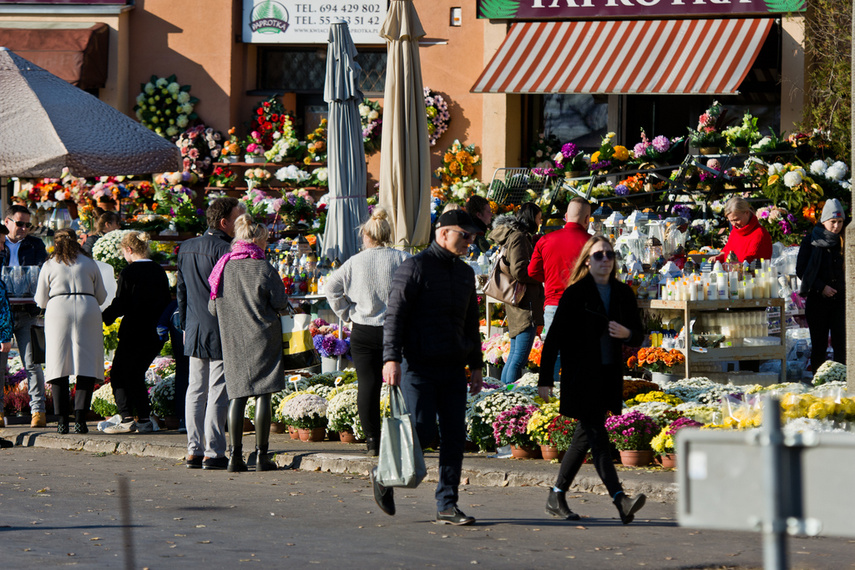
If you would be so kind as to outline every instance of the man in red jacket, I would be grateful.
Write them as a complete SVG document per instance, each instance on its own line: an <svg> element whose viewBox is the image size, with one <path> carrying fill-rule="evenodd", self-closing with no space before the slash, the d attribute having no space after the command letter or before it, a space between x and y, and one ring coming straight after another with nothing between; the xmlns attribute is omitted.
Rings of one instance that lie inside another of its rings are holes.
<svg viewBox="0 0 855 570"><path fill-rule="evenodd" d="M590 204L584 198L574 197L569 204L564 217L566 223L564 228L546 235L537 242L528 269L529 276L545 283L544 323L541 338L545 340L560 299L569 282L571 272L584 245L591 236L587 231L591 210ZM559 378L560 358L556 362L554 378L557 383Z"/></svg>

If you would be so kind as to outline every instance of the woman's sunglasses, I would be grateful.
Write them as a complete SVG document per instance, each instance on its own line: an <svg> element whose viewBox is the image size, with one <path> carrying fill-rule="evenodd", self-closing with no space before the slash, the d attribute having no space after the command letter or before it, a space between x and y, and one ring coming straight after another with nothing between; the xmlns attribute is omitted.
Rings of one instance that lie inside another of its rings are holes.
<svg viewBox="0 0 855 570"><path fill-rule="evenodd" d="M591 257L595 260L599 262L603 261L605 259L614 260L615 256L615 251L596 251L591 254Z"/></svg>

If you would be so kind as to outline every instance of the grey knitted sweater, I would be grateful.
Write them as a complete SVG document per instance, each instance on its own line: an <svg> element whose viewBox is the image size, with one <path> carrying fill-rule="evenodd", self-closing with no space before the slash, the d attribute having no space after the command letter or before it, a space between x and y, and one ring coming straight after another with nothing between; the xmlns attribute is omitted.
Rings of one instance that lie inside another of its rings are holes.
<svg viewBox="0 0 855 570"><path fill-rule="evenodd" d="M365 250L350 258L338 269L327 278L324 291L332 309L340 319L362 325L371 326L383 326L394 271L410 256L404 252L389 247L376 247Z"/></svg>

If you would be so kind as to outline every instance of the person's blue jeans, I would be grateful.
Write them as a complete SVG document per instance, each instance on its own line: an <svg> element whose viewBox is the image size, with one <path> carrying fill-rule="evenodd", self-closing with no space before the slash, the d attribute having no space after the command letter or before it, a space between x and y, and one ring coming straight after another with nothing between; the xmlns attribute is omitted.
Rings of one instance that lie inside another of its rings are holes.
<svg viewBox="0 0 855 570"><path fill-rule="evenodd" d="M31 341L31 326L37 322L37 317L29 314L26 310L13 310L13 319L14 325L13 332L23 364L26 369L31 413L45 413L46 409L45 404L45 380L42 365L34 362L33 349Z"/></svg>
<svg viewBox="0 0 855 570"><path fill-rule="evenodd" d="M548 332L558 307L557 305L547 305L544 309L544 325L542 331L542 339L545 343ZM561 366L560 351L556 358L553 379L556 384L560 381L560 372Z"/></svg>
<svg viewBox="0 0 855 570"><path fill-rule="evenodd" d="M436 439L438 421L440 442L439 459L439 479L435 493L438 512L457 506L466 434L465 416L467 399L467 386L464 366L454 367L446 366L411 368L405 359L402 363L402 375L401 388L409 412L414 420L417 434L421 447L429 445Z"/></svg>
<svg viewBox="0 0 855 570"><path fill-rule="evenodd" d="M532 326L521 332L511 339L509 355L501 374L501 381L505 384L513 383L521 377L523 369L527 363L534 340L536 332L536 327Z"/></svg>

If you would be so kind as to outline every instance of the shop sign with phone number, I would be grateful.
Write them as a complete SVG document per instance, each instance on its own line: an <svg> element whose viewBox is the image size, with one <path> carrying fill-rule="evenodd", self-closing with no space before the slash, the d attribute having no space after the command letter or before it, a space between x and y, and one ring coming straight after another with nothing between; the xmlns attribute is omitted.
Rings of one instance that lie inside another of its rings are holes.
<svg viewBox="0 0 855 570"><path fill-rule="evenodd" d="M314 44L327 43L330 25L338 21L345 21L355 44L380 44L384 43L379 34L381 25L385 18L387 7L387 0L320 0L244 0L242 34L243 42L250 43Z"/></svg>

